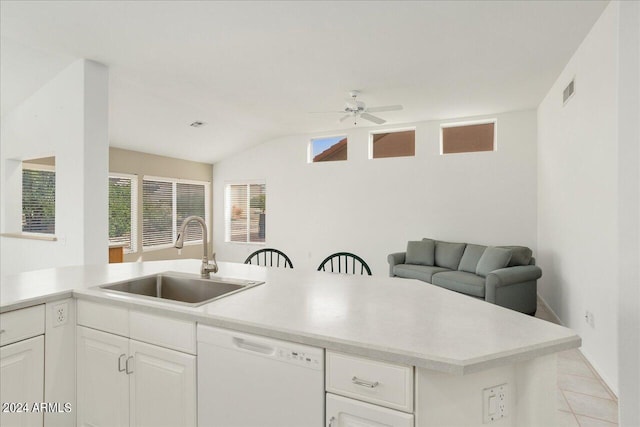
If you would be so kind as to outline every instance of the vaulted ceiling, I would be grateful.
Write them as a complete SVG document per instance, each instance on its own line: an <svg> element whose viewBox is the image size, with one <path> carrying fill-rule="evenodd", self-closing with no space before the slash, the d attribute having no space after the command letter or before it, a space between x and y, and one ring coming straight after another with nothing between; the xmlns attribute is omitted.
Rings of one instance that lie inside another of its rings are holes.
<svg viewBox="0 0 640 427"><path fill-rule="evenodd" d="M74 60L85 57L105 64L110 68L110 141L113 146L212 163L253 145L282 135L333 130L354 126L350 121L338 123L339 114L309 114L313 111L341 110L350 89L362 90L361 99L369 105L403 104L404 110L379 114L392 124L423 120L450 118L535 108L605 7L604 1L353 1L332 2L318 1L280 2L147 1L2 1L0 5L0 82L1 110L3 117ZM196 129L188 126L196 119L208 125Z"/></svg>

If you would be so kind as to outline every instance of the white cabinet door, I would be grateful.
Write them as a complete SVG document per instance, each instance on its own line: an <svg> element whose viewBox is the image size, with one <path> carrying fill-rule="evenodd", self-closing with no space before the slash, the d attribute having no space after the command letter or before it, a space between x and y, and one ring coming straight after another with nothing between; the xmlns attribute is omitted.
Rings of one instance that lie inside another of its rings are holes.
<svg viewBox="0 0 640 427"><path fill-rule="evenodd" d="M130 340L130 353L133 357L133 363L129 370L133 372L130 377L131 415L131 427L169 427L178 426L187 427L196 426L196 357L191 355L132 340Z"/></svg>
<svg viewBox="0 0 640 427"><path fill-rule="evenodd" d="M2 378L0 392L0 400L3 404L8 403L27 404L29 411L33 410L33 404L43 402L44 376L44 337L43 335L26 340L0 347L0 377ZM1 412L0 419L0 425L7 427L17 426L24 427L43 426L43 412L28 412L24 406L20 405L9 409L13 411L20 410L20 412Z"/></svg>
<svg viewBox="0 0 640 427"><path fill-rule="evenodd" d="M129 352L129 340L119 336L79 326L77 330L77 425L84 427L125 427L129 425L129 376L126 371L126 362Z"/></svg>
<svg viewBox="0 0 640 427"><path fill-rule="evenodd" d="M414 427L414 415L366 403L352 399L327 393L326 398L326 419L327 427Z"/></svg>

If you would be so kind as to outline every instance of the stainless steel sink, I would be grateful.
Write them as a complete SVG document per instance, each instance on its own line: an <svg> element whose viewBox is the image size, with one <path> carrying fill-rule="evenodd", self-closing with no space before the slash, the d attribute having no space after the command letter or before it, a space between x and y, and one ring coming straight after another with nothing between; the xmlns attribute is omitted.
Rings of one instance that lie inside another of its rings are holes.
<svg viewBox="0 0 640 427"><path fill-rule="evenodd" d="M149 299L160 299L190 306L198 306L212 301L250 288L264 283L265 282L235 279L219 278L204 279L199 276L174 272L166 272L98 287L105 291L123 293Z"/></svg>

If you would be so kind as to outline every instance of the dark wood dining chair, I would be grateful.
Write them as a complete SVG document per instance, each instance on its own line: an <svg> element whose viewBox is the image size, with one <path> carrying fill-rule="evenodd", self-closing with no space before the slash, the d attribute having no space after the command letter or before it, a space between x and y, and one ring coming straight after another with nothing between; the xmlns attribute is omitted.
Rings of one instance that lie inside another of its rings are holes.
<svg viewBox="0 0 640 427"><path fill-rule="evenodd" d="M354 254L346 252L339 252L331 255L324 259L317 270L320 271L329 271L333 273L354 274L359 274L363 275L365 274L372 275L370 268L364 260L358 256Z"/></svg>
<svg viewBox="0 0 640 427"><path fill-rule="evenodd" d="M244 263L246 264L259 265L273 267L293 268L292 262L287 255L277 249L269 248L265 248L256 251L247 257Z"/></svg>

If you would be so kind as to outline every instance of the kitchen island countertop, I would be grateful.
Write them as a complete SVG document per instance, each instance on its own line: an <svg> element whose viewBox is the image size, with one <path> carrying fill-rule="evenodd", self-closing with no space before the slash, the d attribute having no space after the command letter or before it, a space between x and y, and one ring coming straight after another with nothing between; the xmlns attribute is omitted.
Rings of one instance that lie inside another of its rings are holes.
<svg viewBox="0 0 640 427"><path fill-rule="evenodd" d="M132 309L195 321L204 324L253 333L349 353L458 375L471 373L530 359L581 346L581 339L570 329L416 280L370 276L353 276L311 271L269 268L233 263L220 262L220 271L214 276L264 281L261 285L197 307L192 307L102 291L97 286L167 271L198 273L200 260L175 260L57 268L34 271L3 277L0 283L0 313L73 296L77 298L118 305Z"/></svg>

